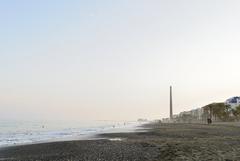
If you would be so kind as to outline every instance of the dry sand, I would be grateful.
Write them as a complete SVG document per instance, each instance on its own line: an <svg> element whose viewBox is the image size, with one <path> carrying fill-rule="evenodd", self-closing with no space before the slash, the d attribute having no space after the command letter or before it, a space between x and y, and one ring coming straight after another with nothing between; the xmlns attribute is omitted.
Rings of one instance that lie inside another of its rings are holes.
<svg viewBox="0 0 240 161"><path fill-rule="evenodd" d="M175 160L180 161L197 160L195 161L215 160L219 161L223 160L227 161L234 160L240 160L240 129L239 124L215 124L211 125L195 124L150 124L145 126L148 130L144 132L124 133L118 133L102 134L98 136L101 138L118 138L111 141L107 139L93 140L73 141L57 142L20 146L5 148L0 150L0 160L8 160L21 161L25 160L34 161L168 161Z"/></svg>

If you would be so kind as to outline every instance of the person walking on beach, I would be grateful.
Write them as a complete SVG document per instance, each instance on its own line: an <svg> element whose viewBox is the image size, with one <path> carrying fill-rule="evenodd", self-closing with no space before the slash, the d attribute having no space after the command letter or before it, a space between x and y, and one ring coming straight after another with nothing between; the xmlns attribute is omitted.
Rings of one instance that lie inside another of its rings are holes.
<svg viewBox="0 0 240 161"><path fill-rule="evenodd" d="M212 119L210 118L208 118L207 121L208 124L211 124L212 123Z"/></svg>

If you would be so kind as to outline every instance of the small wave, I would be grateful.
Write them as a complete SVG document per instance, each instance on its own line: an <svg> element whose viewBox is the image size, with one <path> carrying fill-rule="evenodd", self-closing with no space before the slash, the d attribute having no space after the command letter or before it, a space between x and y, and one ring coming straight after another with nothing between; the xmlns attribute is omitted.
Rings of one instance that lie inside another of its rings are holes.
<svg viewBox="0 0 240 161"><path fill-rule="evenodd" d="M83 127L79 126L80 127L74 126L71 127L68 125L62 127L55 128L57 127L52 128L47 124L44 126L48 128L43 129L42 127L42 123L36 124L35 122L32 126L34 130L28 130L31 129L31 125L27 123L27 128L23 126L21 130L16 129L15 130L13 125L9 132L7 132L3 129L0 130L5 132L4 133L0 133L0 147L15 145L29 144L41 142L45 142L63 140L85 139L93 135L100 133L115 132L119 131L123 131L127 129L132 129L134 124L136 125L136 123L129 123L128 126L124 123L115 123L117 122L105 124L104 123L103 121L101 125L98 124L94 127L84 125ZM119 138L112 138L111 141L120 141L123 139ZM37 130L36 127L40 127ZM113 127L113 124L115 128L111 128Z"/></svg>

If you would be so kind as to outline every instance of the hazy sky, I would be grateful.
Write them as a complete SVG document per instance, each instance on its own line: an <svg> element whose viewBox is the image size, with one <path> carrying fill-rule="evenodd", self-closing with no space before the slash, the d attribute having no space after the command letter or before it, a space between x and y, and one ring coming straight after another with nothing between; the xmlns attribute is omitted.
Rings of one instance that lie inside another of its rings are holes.
<svg viewBox="0 0 240 161"><path fill-rule="evenodd" d="M25 0L1 0L0 5L0 118L7 119L72 119L87 120L110 119L121 120L125 119L132 120L142 117L151 119L169 117L169 85L173 86L174 113L199 107L212 102L223 101L231 96L240 95L240 9L240 1L234 0L119 0L76 1L72 0L43 0L39 1Z"/></svg>

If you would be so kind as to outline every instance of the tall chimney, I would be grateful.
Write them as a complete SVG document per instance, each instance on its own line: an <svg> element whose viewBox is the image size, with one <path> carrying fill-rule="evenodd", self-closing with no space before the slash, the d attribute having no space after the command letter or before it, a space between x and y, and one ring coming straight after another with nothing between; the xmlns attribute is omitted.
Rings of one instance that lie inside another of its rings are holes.
<svg viewBox="0 0 240 161"><path fill-rule="evenodd" d="M170 119L174 118L173 117L172 104L172 86L170 86Z"/></svg>

